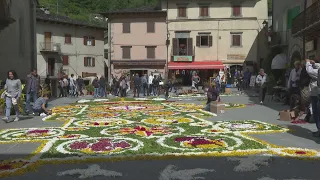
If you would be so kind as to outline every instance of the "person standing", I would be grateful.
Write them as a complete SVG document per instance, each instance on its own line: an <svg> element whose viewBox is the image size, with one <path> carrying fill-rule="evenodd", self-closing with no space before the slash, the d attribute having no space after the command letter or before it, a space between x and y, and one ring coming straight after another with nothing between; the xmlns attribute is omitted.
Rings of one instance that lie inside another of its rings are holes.
<svg viewBox="0 0 320 180"><path fill-rule="evenodd" d="M63 78L61 78L58 83L58 88L60 93L58 97L64 97L64 92L63 87L64 85Z"/></svg>
<svg viewBox="0 0 320 180"><path fill-rule="evenodd" d="M286 104L290 104L291 105L290 99L293 94L298 94L300 95L299 81L300 79L301 69L301 65L300 61L296 61L294 64L295 68L291 70L288 81L287 85L288 93L286 100ZM291 108L293 108L292 106Z"/></svg>
<svg viewBox="0 0 320 180"><path fill-rule="evenodd" d="M153 79L153 94L154 96L158 96L159 94L159 85L160 81L159 83L159 77L155 76Z"/></svg>
<svg viewBox="0 0 320 180"><path fill-rule="evenodd" d="M69 82L67 78L67 77L66 75L63 79L63 90L64 94L63 92L65 98L66 97L68 96L68 92Z"/></svg>
<svg viewBox="0 0 320 180"><path fill-rule="evenodd" d="M106 81L104 77L102 76L101 75L99 82L99 89L100 97L106 97Z"/></svg>
<svg viewBox="0 0 320 180"><path fill-rule="evenodd" d="M267 85L266 87L267 81L267 75L264 71L264 69L260 69L260 72L256 79L256 83L259 87L259 92L260 102L261 106L264 102L265 97L267 89Z"/></svg>
<svg viewBox="0 0 320 180"><path fill-rule="evenodd" d="M141 85L141 77L140 79L139 74L136 74L133 81L134 81L134 97L138 97L139 98L140 91Z"/></svg>
<svg viewBox="0 0 320 180"><path fill-rule="evenodd" d="M219 92L216 88L216 84L214 83L213 82L212 86L210 86L207 92L207 101L205 109L206 111L210 111L210 103L213 101L217 101L219 97Z"/></svg>
<svg viewBox="0 0 320 180"><path fill-rule="evenodd" d="M40 85L40 77L37 73L37 70L35 69L33 69L31 73L28 76L27 74L26 89L26 109L25 111L27 115L30 113L31 109L31 97L34 103L38 98L38 95L41 88Z"/></svg>
<svg viewBox="0 0 320 180"><path fill-rule="evenodd" d="M19 101L22 93L22 87L21 82L17 75L17 74L14 70L10 70L7 74L7 78L6 82L5 87L4 86L5 91L3 95L0 96L5 99L6 106L5 117L2 119L8 123L9 121L10 123L11 108L13 104L15 110L16 116L14 120L12 121L19 121L19 113L20 115L18 104Z"/></svg>
<svg viewBox="0 0 320 180"><path fill-rule="evenodd" d="M92 84L94 88L94 98L100 97L99 96L99 81L97 76L93 81Z"/></svg>
<svg viewBox="0 0 320 180"><path fill-rule="evenodd" d="M141 77L141 83L143 92L143 96L146 96L146 92L148 94L147 90L148 92L148 85L147 74L143 74L145 75Z"/></svg>
<svg viewBox="0 0 320 180"><path fill-rule="evenodd" d="M319 100L320 100L319 96L320 92L319 89L320 85L318 81L319 77L319 73L320 65L319 63L315 63L315 61L311 60L306 60L306 70L309 75L311 78L309 86L311 103L312 108L312 112L313 118L316 124L317 130L316 132L313 132L313 136L318 137L320 137L320 121Z"/></svg>
<svg viewBox="0 0 320 180"><path fill-rule="evenodd" d="M122 97L126 97L127 84L126 80L126 76L124 76L120 78L120 96Z"/></svg>
<svg viewBox="0 0 320 180"><path fill-rule="evenodd" d="M251 73L249 69L248 67L244 73L244 88L247 89L249 88L250 81L251 77Z"/></svg>
<svg viewBox="0 0 320 180"><path fill-rule="evenodd" d="M199 82L200 82L200 78L197 74L196 72L192 78L193 86L194 87L198 90Z"/></svg>
<svg viewBox="0 0 320 180"><path fill-rule="evenodd" d="M69 89L70 87L70 93L71 97L74 97L76 94L76 83L74 79L74 74L71 74L69 81L69 87L70 85Z"/></svg>
<svg viewBox="0 0 320 180"><path fill-rule="evenodd" d="M78 79L76 81L78 88L78 89L80 96L83 96L84 95L83 90L84 85L84 81L81 76L78 76Z"/></svg>
<svg viewBox="0 0 320 180"><path fill-rule="evenodd" d="M153 94L153 81L154 77L153 76L151 72L148 78L148 93L147 94L148 96Z"/></svg>

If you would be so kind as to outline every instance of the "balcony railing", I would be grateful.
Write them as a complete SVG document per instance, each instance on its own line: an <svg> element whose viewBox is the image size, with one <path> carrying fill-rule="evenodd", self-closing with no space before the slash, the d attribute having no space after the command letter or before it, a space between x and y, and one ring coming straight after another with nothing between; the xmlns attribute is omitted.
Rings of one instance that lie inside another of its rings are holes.
<svg viewBox="0 0 320 180"><path fill-rule="evenodd" d="M58 53L61 52L61 45L59 43L49 42L41 42L40 45L40 51L45 52L54 52Z"/></svg>
<svg viewBox="0 0 320 180"><path fill-rule="evenodd" d="M288 45L289 37L290 37L289 35L289 31L281 31L277 32L273 32L271 35L271 46L283 46Z"/></svg>
<svg viewBox="0 0 320 180"><path fill-rule="evenodd" d="M180 49L176 52L175 52L173 47L171 50L171 56L195 56L195 46L193 46L193 48L191 52L189 52L190 50L188 48L184 49Z"/></svg>
<svg viewBox="0 0 320 180"><path fill-rule="evenodd" d="M311 29L316 25L320 23L320 1L317 1L310 6L304 11L294 18L292 24L292 33L295 37L296 36L300 35L304 30Z"/></svg>

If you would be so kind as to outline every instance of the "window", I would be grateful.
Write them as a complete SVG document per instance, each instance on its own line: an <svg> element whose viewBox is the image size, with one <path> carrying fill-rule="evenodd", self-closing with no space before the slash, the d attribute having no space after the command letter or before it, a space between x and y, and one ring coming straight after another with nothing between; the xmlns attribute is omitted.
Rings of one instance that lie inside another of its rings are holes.
<svg viewBox="0 0 320 180"><path fill-rule="evenodd" d="M199 35L197 37L196 41L196 45L199 47L211 47L212 45L212 35L211 37L210 33L199 33Z"/></svg>
<svg viewBox="0 0 320 180"><path fill-rule="evenodd" d="M293 8L288 10L287 15L287 28L290 29L292 28L292 22L295 17L299 15L300 11L300 6L297 6Z"/></svg>
<svg viewBox="0 0 320 180"><path fill-rule="evenodd" d="M208 17L209 15L209 6L200 6L199 9L199 16L202 17Z"/></svg>
<svg viewBox="0 0 320 180"><path fill-rule="evenodd" d="M155 22L147 22L147 33L155 33Z"/></svg>
<svg viewBox="0 0 320 180"><path fill-rule="evenodd" d="M104 49L104 58L107 59L108 59L108 49Z"/></svg>
<svg viewBox="0 0 320 180"><path fill-rule="evenodd" d="M122 59L131 59L131 46L123 46L121 47L122 49Z"/></svg>
<svg viewBox="0 0 320 180"><path fill-rule="evenodd" d="M239 5L233 5L232 8L232 16L235 17L241 17L242 16L241 11L241 6Z"/></svg>
<svg viewBox="0 0 320 180"><path fill-rule="evenodd" d="M155 57L155 51L156 47L154 46L146 46L147 54L147 59L154 59Z"/></svg>
<svg viewBox="0 0 320 180"><path fill-rule="evenodd" d="M63 55L62 60L62 64L65 65L69 65L69 56L65 55Z"/></svg>
<svg viewBox="0 0 320 180"><path fill-rule="evenodd" d="M185 7L178 7L178 17L181 18L186 18L187 16L187 8Z"/></svg>
<svg viewBox="0 0 320 180"><path fill-rule="evenodd" d="M191 38L173 38L172 44L173 48L173 56L193 56L193 39Z"/></svg>
<svg viewBox="0 0 320 180"><path fill-rule="evenodd" d="M242 33L231 33L231 42L232 40L231 45L233 47L241 47L242 45L242 41L241 43L242 39Z"/></svg>
<svg viewBox="0 0 320 180"><path fill-rule="evenodd" d="M71 35L69 34L65 34L65 44L71 44L72 43L71 40Z"/></svg>
<svg viewBox="0 0 320 180"><path fill-rule="evenodd" d="M130 23L125 23L121 24L123 25L123 33L130 33L131 32Z"/></svg>
<svg viewBox="0 0 320 180"><path fill-rule="evenodd" d="M95 37L89 37L85 36L83 37L84 43L84 45L89 46L95 46Z"/></svg>
<svg viewBox="0 0 320 180"><path fill-rule="evenodd" d="M84 66L87 67L95 67L95 58L91 57L84 57Z"/></svg>

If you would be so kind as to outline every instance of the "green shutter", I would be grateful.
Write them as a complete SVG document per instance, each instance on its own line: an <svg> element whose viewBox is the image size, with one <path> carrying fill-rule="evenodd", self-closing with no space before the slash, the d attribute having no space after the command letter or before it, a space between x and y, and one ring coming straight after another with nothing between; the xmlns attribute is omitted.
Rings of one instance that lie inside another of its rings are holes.
<svg viewBox="0 0 320 180"><path fill-rule="evenodd" d="M288 10L287 21L287 28L290 29L292 28L292 21L298 14L299 16L300 10L300 6L297 6L293 8Z"/></svg>

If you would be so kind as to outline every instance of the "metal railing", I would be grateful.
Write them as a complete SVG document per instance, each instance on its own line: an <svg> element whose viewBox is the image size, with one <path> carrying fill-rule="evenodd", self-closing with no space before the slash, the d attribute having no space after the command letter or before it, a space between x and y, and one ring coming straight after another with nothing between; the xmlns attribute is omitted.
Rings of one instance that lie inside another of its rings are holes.
<svg viewBox="0 0 320 180"><path fill-rule="evenodd" d="M302 31L306 28L308 28L320 22L320 1L317 1L310 6L304 11L294 18L292 22L292 34L300 33Z"/></svg>
<svg viewBox="0 0 320 180"><path fill-rule="evenodd" d="M174 48L171 49L171 56L195 56L195 47L194 45L191 55L188 51L188 49L182 50L184 49L179 50L179 53L177 54L174 53Z"/></svg>
<svg viewBox="0 0 320 180"><path fill-rule="evenodd" d="M40 45L40 49L41 51L56 52L61 52L61 45L59 43L49 42L41 42Z"/></svg>

